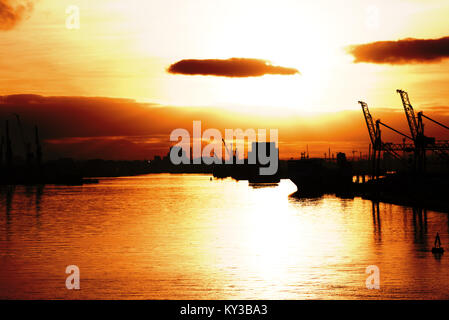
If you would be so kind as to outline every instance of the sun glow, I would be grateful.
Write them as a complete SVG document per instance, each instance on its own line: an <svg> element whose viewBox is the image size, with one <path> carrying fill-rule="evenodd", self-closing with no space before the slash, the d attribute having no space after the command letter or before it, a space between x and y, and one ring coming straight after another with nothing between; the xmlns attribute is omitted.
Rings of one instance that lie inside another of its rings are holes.
<svg viewBox="0 0 449 320"><path fill-rule="evenodd" d="M205 58L209 57L226 58L237 56L267 59L274 65L280 65L298 69L301 74L293 76L275 76L271 75L240 79L201 77L192 80L192 77L185 76L172 81L179 84L177 94L189 80L202 84L202 93L197 91L193 95L202 97L202 102L194 101L198 104L211 104L239 109L246 108L254 109L262 107L284 107L295 110L305 111L310 110L309 106L320 100L321 92L330 86L332 72L340 57L341 49L332 36L304 10L299 16L297 11L272 12L273 7L261 4L257 15L252 14L253 8L248 4L231 23L224 24L219 28L212 28L210 36L213 40L204 46L204 53L200 56L194 58ZM172 103L177 104L183 103L176 94L170 97ZM275 15L272 21L266 22L266 16Z"/></svg>
<svg viewBox="0 0 449 320"><path fill-rule="evenodd" d="M3 33L7 55L16 57L19 65L26 65L26 73L19 71L3 62L4 78L0 83L5 93L22 92L52 95L125 97L165 105L207 107L222 107L255 114L284 115L294 112L324 112L358 108L357 100L364 99L380 106L391 106L398 101L394 91L397 86L420 92L427 104L447 104L447 73L441 72L440 65L396 67L386 65L352 64L353 58L345 52L345 47L352 44L411 37L432 38L444 36L445 32L438 22L448 9L446 3L411 3L397 0L368 4L363 1L348 0L344 3L325 0L310 2L287 0L272 1L208 0L184 1L173 0L159 1L128 0L125 5L122 0L77 1L81 16L81 28L77 30L66 30L64 22L65 7L73 3L67 0L55 1L40 1L30 20L25 21L16 29ZM165 69L181 59L227 59L232 57L270 60L273 65L299 69L301 75L269 75L247 78L231 78L208 76L188 76L168 74ZM372 27L372 12L376 12L378 20ZM436 86L428 86L428 78L436 82ZM428 10L425 18L418 13Z"/></svg>

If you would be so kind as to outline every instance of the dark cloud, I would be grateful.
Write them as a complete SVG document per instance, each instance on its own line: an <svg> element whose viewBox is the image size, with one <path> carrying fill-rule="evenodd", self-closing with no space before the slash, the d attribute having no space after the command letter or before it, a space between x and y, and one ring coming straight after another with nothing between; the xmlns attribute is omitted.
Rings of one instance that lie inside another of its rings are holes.
<svg viewBox="0 0 449 320"><path fill-rule="evenodd" d="M169 67L168 72L173 74L196 75L224 76L225 77L253 77L262 76L267 74L288 75L300 74L297 69L271 65L268 61L259 59L243 58L231 58L226 60L214 59L196 60L192 59L179 61L173 64Z"/></svg>
<svg viewBox="0 0 449 320"><path fill-rule="evenodd" d="M449 37L444 37L439 39L412 39L412 38L395 41L382 41L351 46L347 48L348 52L355 57L354 63L363 62L381 64L405 64L428 63L434 63L439 62L444 59L449 58Z"/></svg>
<svg viewBox="0 0 449 320"><path fill-rule="evenodd" d="M18 23L22 20L28 17L33 9L34 1L28 0L30 1L15 0L17 1L11 0L0 0L0 30L9 30L13 29L16 25Z"/></svg>

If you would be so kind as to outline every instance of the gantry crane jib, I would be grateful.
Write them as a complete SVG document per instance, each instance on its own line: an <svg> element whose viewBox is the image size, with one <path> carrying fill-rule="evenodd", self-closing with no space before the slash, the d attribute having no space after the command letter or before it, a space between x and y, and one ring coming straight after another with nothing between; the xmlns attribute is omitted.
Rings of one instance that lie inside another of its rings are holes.
<svg viewBox="0 0 449 320"><path fill-rule="evenodd" d="M381 140L381 133L380 126L381 124L395 131L408 138L411 138L404 134L384 124L380 120L376 120L375 125L367 104L363 101L359 101L360 106L361 105L365 118L370 137L374 150L387 152L399 159L401 158L397 151L408 151L413 150L413 144L398 144L383 142Z"/></svg>
<svg viewBox="0 0 449 320"><path fill-rule="evenodd" d="M396 91L400 94L402 102L411 133L413 139L416 139L419 134L419 128L413 107L412 106L407 92L399 89Z"/></svg>
<svg viewBox="0 0 449 320"><path fill-rule="evenodd" d="M423 118L425 118L440 126L444 128L449 129L449 127L425 115L422 111L418 112L417 117L415 115L413 108L410 103L408 93L402 90L397 90L401 95L403 103L410 129L412 133L416 148L424 148L430 150L434 147L439 148L443 146L435 146L436 144L435 138L431 137L424 136L424 129Z"/></svg>
<svg viewBox="0 0 449 320"><path fill-rule="evenodd" d="M449 127L433 119L428 116L424 115L423 112L420 112L419 114L420 116L425 118L442 127L449 130Z"/></svg>
<svg viewBox="0 0 449 320"><path fill-rule="evenodd" d="M369 134L372 145L374 146L377 144L376 137L377 137L376 132L377 132L375 127L373 119L369 111L368 106L365 102L361 101L359 101L360 106L361 105L364 115Z"/></svg>
<svg viewBox="0 0 449 320"><path fill-rule="evenodd" d="M395 129L388 125L384 123L379 120L377 120L378 123L387 128L399 134L408 139L413 140L412 138L396 129Z"/></svg>
<svg viewBox="0 0 449 320"><path fill-rule="evenodd" d="M233 155L230 150L229 150L227 145L224 139L222 139L222 141L227 153L231 159L233 156ZM231 145L232 147L232 144Z"/></svg>

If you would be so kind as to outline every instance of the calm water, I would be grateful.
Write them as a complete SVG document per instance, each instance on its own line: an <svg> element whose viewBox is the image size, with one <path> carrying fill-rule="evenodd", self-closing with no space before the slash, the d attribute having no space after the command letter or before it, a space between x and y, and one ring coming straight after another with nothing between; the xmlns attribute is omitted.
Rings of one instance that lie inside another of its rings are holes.
<svg viewBox="0 0 449 320"><path fill-rule="evenodd" d="M102 179L99 184L72 187L60 186L3 188L0 195L0 298L40 299L320 299L449 298L449 252L439 258L430 253L436 231L440 233L443 245L449 249L449 215L430 211L420 212L410 208L380 203L379 213L373 211L372 202L360 199L343 200L330 196L319 199L300 200L289 196L297 189L289 180L284 180L276 187L256 188L231 180L211 180L207 175L148 175L148 176ZM81 291L67 290L65 286L65 267L76 264L81 270ZM367 290L365 268L375 264L380 268L381 290Z"/></svg>

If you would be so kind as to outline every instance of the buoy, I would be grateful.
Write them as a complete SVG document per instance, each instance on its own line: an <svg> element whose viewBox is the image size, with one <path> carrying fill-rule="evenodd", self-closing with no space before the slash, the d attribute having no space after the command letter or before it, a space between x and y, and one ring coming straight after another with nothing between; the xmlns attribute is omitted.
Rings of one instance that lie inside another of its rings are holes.
<svg viewBox="0 0 449 320"><path fill-rule="evenodd" d="M434 247L432 249L432 253L436 253L440 254L444 253L444 249L441 247L441 243L439 233L437 232L434 244Z"/></svg>
<svg viewBox="0 0 449 320"><path fill-rule="evenodd" d="M437 253L441 254L444 253L444 248L440 247L433 247L432 249L432 253Z"/></svg>

